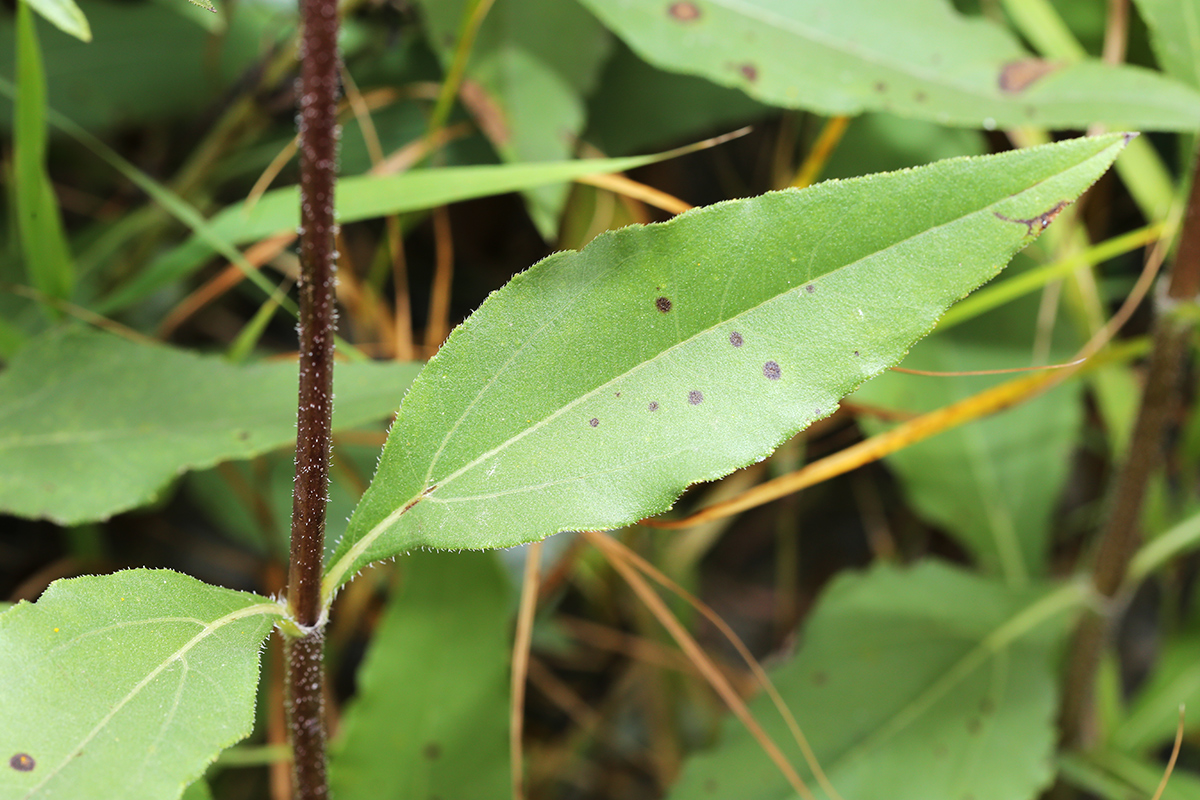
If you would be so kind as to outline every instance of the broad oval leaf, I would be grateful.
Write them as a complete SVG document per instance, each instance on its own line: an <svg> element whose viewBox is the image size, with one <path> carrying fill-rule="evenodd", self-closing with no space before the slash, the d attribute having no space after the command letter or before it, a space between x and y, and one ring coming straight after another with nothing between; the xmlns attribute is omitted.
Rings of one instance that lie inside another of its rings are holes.
<svg viewBox="0 0 1200 800"><path fill-rule="evenodd" d="M53 582L36 603L21 602L0 617L0 770L0 800L73 797L160 800L177 797L225 747L248 735L252 727L258 677L260 644L286 609L262 596L214 587L173 571L136 569L105 576L89 576Z"/></svg>
<svg viewBox="0 0 1200 800"><path fill-rule="evenodd" d="M512 605L510 585L494 553L415 553L401 561L402 580L374 634L358 678L356 696L342 716L340 737L331 749L330 768L331 794L341 800L373 800L377 798L503 798L510 792L508 719Z"/></svg>
<svg viewBox="0 0 1200 800"><path fill-rule="evenodd" d="M1055 742L1056 680L1054 662L1070 613L1083 605L1086 591L1079 585L1018 591L931 561L905 571L883 564L863 575L845 575L830 586L807 623L799 656L773 672L774 683L808 739L815 756L840 796L857 800L919 800L973 797L979 800L1031 799L1051 780ZM745 729L731 719L718 746L687 763L670 800L771 800L795 797L787 782ZM805 763L784 722L766 696L759 696L749 708L788 759L799 768ZM828 799L805 775L816 796Z"/></svg>
<svg viewBox="0 0 1200 800"><path fill-rule="evenodd" d="M1107 65L1095 59L1071 64L1033 59L1008 32L986 20L965 18L946 0L680 0L580 0L644 59L662 68L699 75L720 84L740 88L755 99L775 105L849 116L864 111L886 111L945 124L992 127L1034 125L1050 128L1085 128L1096 121L1147 129L1193 130L1200 126L1200 96L1192 88L1145 69Z"/></svg>
<svg viewBox="0 0 1200 800"><path fill-rule="evenodd" d="M354 515L325 581L329 593L367 562L416 547L485 548L510 546L563 530L612 528L667 509L688 484L720 477L767 455L780 441L835 410L840 397L897 361L951 303L990 278L1065 206L1107 169L1127 139L1117 134L991 156L949 160L922 168L721 203L657 225L632 227L600 236L580 252L554 254L495 294L457 330L413 384L386 444L376 477Z"/></svg>
<svg viewBox="0 0 1200 800"><path fill-rule="evenodd" d="M225 460L247 458L295 442L297 363L288 361L243 365L163 346L142 344L90 330L70 329L42 335L23 348L0 376L0 512L51 520L66 525L102 519L152 501L168 482L188 469L205 468ZM420 368L418 364L355 362L337 367L334 427L346 428L390 415L396 394L404 391Z"/></svg>

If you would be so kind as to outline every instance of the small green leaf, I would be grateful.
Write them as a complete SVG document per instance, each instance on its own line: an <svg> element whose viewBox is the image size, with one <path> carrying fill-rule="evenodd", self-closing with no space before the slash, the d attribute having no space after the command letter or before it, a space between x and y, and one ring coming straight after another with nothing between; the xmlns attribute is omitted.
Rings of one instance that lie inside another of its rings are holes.
<svg viewBox="0 0 1200 800"><path fill-rule="evenodd" d="M358 694L342 719L342 735L332 748L330 775L332 794L342 800L366 800L376 798L502 798L509 792L508 735L507 724L511 613L510 590L493 553L432 554L416 553L399 561L403 574L401 587L392 597L358 677Z"/></svg>
<svg viewBox="0 0 1200 800"><path fill-rule="evenodd" d="M504 547L541 538L557 531L616 527L665 510L689 484L719 477L764 457L783 440L836 409L840 397L901 359L948 305L990 278L1060 210L1105 171L1126 141L1119 134L979 158L955 159L913 170L780 192L692 211L660 225L635 226L600 236L579 253L556 253L491 296L451 337L414 384L389 435L375 479L353 517L325 581L329 593L368 562L421 546L450 549Z"/></svg>
<svg viewBox="0 0 1200 800"><path fill-rule="evenodd" d="M1135 0L1135 4L1151 33L1151 42L1160 66L1167 73L1195 88L1200 88L1200 0Z"/></svg>
<svg viewBox="0 0 1200 800"><path fill-rule="evenodd" d="M1056 678L1053 657L1066 627L1065 613L1083 605L1085 589L1071 585L1052 592L1015 591L932 561L904 571L882 564L864 575L841 576L827 591L805 627L800 655L774 672L773 681L804 732L830 782L842 797L857 800L920 800L973 797L977 800L1008 800L1033 797L1052 779L1051 761L1055 748ZM688 762L669 799L730 798L761 800L794 796L785 779L746 730L731 719L718 746ZM798 770L805 762L781 718L764 695L751 702L751 712Z"/></svg>
<svg viewBox="0 0 1200 800"><path fill-rule="evenodd" d="M74 280L72 259L56 198L45 166L47 133L46 124L46 82L33 16L28 1L19 0L17 14L17 78L19 91L15 110L14 150L17 215L25 269L31 283L48 296L63 299L69 297Z"/></svg>
<svg viewBox="0 0 1200 800"><path fill-rule="evenodd" d="M149 502L171 479L186 470L207 467L225 460L245 458L295 442L296 362L274 362L240 366L163 346L134 343L111 335L76 329L43 335L23 348L0 378L0 507L4 512L71 525L102 518ZM419 369L417 364L356 362L337 365L334 428L346 428L388 415Z"/></svg>
<svg viewBox="0 0 1200 800"><path fill-rule="evenodd" d="M73 0L23 0L44 18L66 33L85 42L89 42L93 39L87 18Z"/></svg>
<svg viewBox="0 0 1200 800"><path fill-rule="evenodd" d="M475 166L417 170L389 176L356 176L340 180L337 187L337 215L342 224L525 189L568 180L588 174L620 172L670 157L671 153L613 159L589 159L553 163ZM101 303L98 309L105 313L122 308L199 268L214 252L211 242L216 239L233 245L257 240L297 227L299 220L299 186L292 186L265 193L252 208L240 203L225 208L206 224L205 238L196 236L153 262L142 274Z"/></svg>
<svg viewBox="0 0 1200 800"><path fill-rule="evenodd" d="M570 158L585 120L583 98L593 87L613 41L605 28L573 0L498 0L487 13L473 45L465 73L467 81L459 95L503 160L510 163L556 161ZM429 28L429 39L447 69L454 60L462 18L478 4L467 0L423 0L420 4ZM532 218L545 239L552 239L557 233L559 213L566 198L567 185L557 184L525 191Z"/></svg>
<svg viewBox="0 0 1200 800"><path fill-rule="evenodd" d="M949 125L999 128L1032 125L1048 128L1084 128L1096 122L1147 129L1188 131L1200 127L1200 95L1189 86L1142 68L1107 65L1095 59L1070 64L1033 59L1008 32L986 20L963 17L945 0L810 0L791 2L772 0L580 0L644 59L665 69L699 75L773 105L846 115L879 109Z"/></svg>
<svg viewBox="0 0 1200 800"><path fill-rule="evenodd" d="M224 748L249 734L253 721L261 644L284 607L257 595L217 588L172 571L137 569L106 575L55 581L35 604L23 602L0 616L0 742L0 800L73 797L160 800L177 797Z"/></svg>

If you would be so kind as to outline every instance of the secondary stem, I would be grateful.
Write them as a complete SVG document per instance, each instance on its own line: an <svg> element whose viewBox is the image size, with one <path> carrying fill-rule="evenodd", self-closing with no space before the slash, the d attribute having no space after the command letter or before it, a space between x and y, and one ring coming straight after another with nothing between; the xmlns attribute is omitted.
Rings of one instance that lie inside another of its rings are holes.
<svg viewBox="0 0 1200 800"><path fill-rule="evenodd" d="M340 66L337 45L339 21L337 0L301 0L302 21L299 133L301 207L300 254L301 261L299 342L300 356L296 465L288 588L289 609L304 634L287 642L289 726L293 750L293 795L298 800L323 800L328 796L323 698L323 629L321 587L331 434L334 333L335 240L334 195L337 148L336 116Z"/></svg>
<svg viewBox="0 0 1200 800"><path fill-rule="evenodd" d="M1178 386L1192 325L1172 309L1176 304L1195 301L1200 290L1200 156L1198 152L1181 238L1164 303L1160 304L1143 394L1126 461L1114 484L1112 498L1096 554L1092 577L1095 588L1107 607L1099 611L1086 612L1073 636L1062 708L1062 735L1064 744L1073 747L1088 746L1093 734L1094 693L1097 669L1110 637L1118 598L1127 581L1130 563L1140 541L1139 521L1149 479L1162 462L1164 440L1173 407L1178 400Z"/></svg>

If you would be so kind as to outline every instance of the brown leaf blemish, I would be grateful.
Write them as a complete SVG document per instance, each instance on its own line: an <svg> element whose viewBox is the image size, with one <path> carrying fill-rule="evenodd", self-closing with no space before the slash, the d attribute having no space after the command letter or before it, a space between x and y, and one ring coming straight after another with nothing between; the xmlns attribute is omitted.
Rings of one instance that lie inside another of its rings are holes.
<svg viewBox="0 0 1200 800"><path fill-rule="evenodd" d="M688 402L693 405L698 405L703 402L704 398L702 392L698 390L690 390L688 396Z"/></svg>
<svg viewBox="0 0 1200 800"><path fill-rule="evenodd" d="M815 286L812 284L808 284L805 288L808 294L809 293L810 294L815 293Z"/></svg>
<svg viewBox="0 0 1200 800"><path fill-rule="evenodd" d="M26 753L17 753L10 758L9 764L12 769L22 772L30 772L35 768L36 763L32 756Z"/></svg>
<svg viewBox="0 0 1200 800"><path fill-rule="evenodd" d="M750 63L744 63L738 68L743 77L752 82L756 81L758 77L758 72L756 66Z"/></svg>
<svg viewBox="0 0 1200 800"><path fill-rule="evenodd" d="M663 313L667 313L671 311L672 307L672 303L669 298L660 296L655 301L655 305L658 310Z"/></svg>
<svg viewBox="0 0 1200 800"><path fill-rule="evenodd" d="M701 12L699 8L695 3L685 1L675 2L670 5L668 9L669 15L674 19L681 22L692 22L696 20L701 16Z"/></svg>
<svg viewBox="0 0 1200 800"><path fill-rule="evenodd" d="M914 101L918 103L922 103L926 102L928 98L926 93L922 91L917 91L914 95Z"/></svg>
<svg viewBox="0 0 1200 800"><path fill-rule="evenodd" d="M763 366L763 373L765 377L771 380L778 380L781 376L781 369L779 364L773 360L768 360Z"/></svg>
<svg viewBox="0 0 1200 800"><path fill-rule="evenodd" d="M729 340L730 344L734 347L740 347L744 344L744 340L742 336L739 332L735 331L730 334Z"/></svg>
<svg viewBox="0 0 1200 800"><path fill-rule="evenodd" d="M1060 202L1044 213L1029 219L1017 218L1011 218L997 212L993 212L996 217L1004 221L1023 224L1027 226L1027 235L1034 235L1045 230L1070 203L1064 200Z"/></svg>
<svg viewBox="0 0 1200 800"><path fill-rule="evenodd" d="M651 401L648 406L648 410L651 412L657 411L660 405L655 401Z"/></svg>
<svg viewBox="0 0 1200 800"><path fill-rule="evenodd" d="M998 84L1001 91L1012 94L1019 93L1027 89L1034 83L1049 74L1058 70L1063 66L1063 62L1053 62L1035 58L1027 58L1006 63L1001 69L998 78Z"/></svg>
<svg viewBox="0 0 1200 800"><path fill-rule="evenodd" d="M879 93L883 93L887 91L887 85L884 81L879 81L874 84L874 90Z"/></svg>
<svg viewBox="0 0 1200 800"><path fill-rule="evenodd" d="M426 759L431 761L439 759L441 757L442 751L441 746L436 742L429 742L423 750L423 754Z"/></svg>
<svg viewBox="0 0 1200 800"><path fill-rule="evenodd" d="M437 488L437 483L425 489L418 497L417 497L409 501L401 510L402 514L412 508Z"/></svg>
<svg viewBox="0 0 1200 800"><path fill-rule="evenodd" d="M589 425L594 428L599 426L599 422L598 418L591 418L589 421Z"/></svg>

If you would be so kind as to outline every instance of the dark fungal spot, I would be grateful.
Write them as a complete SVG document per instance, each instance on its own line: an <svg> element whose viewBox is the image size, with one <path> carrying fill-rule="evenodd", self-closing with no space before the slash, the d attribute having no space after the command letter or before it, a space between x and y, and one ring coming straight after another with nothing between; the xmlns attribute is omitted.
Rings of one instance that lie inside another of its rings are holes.
<svg viewBox="0 0 1200 800"><path fill-rule="evenodd" d="M781 376L781 369L779 364L772 360L768 360L763 366L763 372L764 376L771 380L778 380Z"/></svg>
<svg viewBox="0 0 1200 800"><path fill-rule="evenodd" d="M619 392L615 392L615 397L617 398L621 397L621 392L617 391Z"/></svg>
<svg viewBox="0 0 1200 800"><path fill-rule="evenodd" d="M702 392L698 390L690 390L688 396L688 400L690 404L695 405L702 403L704 398Z"/></svg>
<svg viewBox="0 0 1200 800"><path fill-rule="evenodd" d="M853 353L854 356L859 357L861 356L860 351L856 350Z"/></svg>
<svg viewBox="0 0 1200 800"><path fill-rule="evenodd" d="M599 422L598 418L591 418L589 421L589 425L594 428L598 426Z"/></svg>
<svg viewBox="0 0 1200 800"><path fill-rule="evenodd" d="M11 757L9 763L11 768L17 771L24 772L31 772L35 767L36 763L32 756L26 753L17 753Z"/></svg>
<svg viewBox="0 0 1200 800"><path fill-rule="evenodd" d="M1006 63L1002 68L998 76L998 85L1001 91L1012 94L1022 92L1029 88L1034 83L1064 66L1063 62L1055 62L1034 58L1027 58Z"/></svg>
<svg viewBox="0 0 1200 800"><path fill-rule="evenodd" d="M813 284L809 284L805 287L806 291L810 294L815 293L815 287Z"/></svg>
<svg viewBox="0 0 1200 800"><path fill-rule="evenodd" d="M883 93L887 91L887 85L884 81L879 81L874 84L875 91L879 93Z"/></svg>
<svg viewBox="0 0 1200 800"><path fill-rule="evenodd" d="M925 103L927 99L927 95L924 91L919 91L914 94L914 98L915 102L920 103Z"/></svg>
<svg viewBox="0 0 1200 800"><path fill-rule="evenodd" d="M730 334L729 341L733 347L740 347L744 344L744 340L742 336L739 332L735 331Z"/></svg>
<svg viewBox="0 0 1200 800"><path fill-rule="evenodd" d="M673 3L669 7L668 12L671 17L681 22L691 22L697 20L701 15L700 9L695 3L691 2L682 1Z"/></svg>
<svg viewBox="0 0 1200 800"><path fill-rule="evenodd" d="M249 431L242 430L238 432L238 439L242 441L246 441L250 439L251 435Z"/></svg>
<svg viewBox="0 0 1200 800"><path fill-rule="evenodd" d="M426 759L431 761L439 759L442 753L440 745L435 742L430 742L424 747L423 754Z"/></svg>
<svg viewBox="0 0 1200 800"><path fill-rule="evenodd" d="M757 69L754 64L746 63L739 67L740 72L747 80L752 82L757 80L758 74Z"/></svg>
<svg viewBox="0 0 1200 800"><path fill-rule="evenodd" d="M657 411L660 405L655 401L651 401L648 406L648 410L651 412Z"/></svg>
<svg viewBox="0 0 1200 800"><path fill-rule="evenodd" d="M660 296L655 300L655 305L658 310L663 313L667 313L671 311L672 307L672 303L670 299Z"/></svg>

